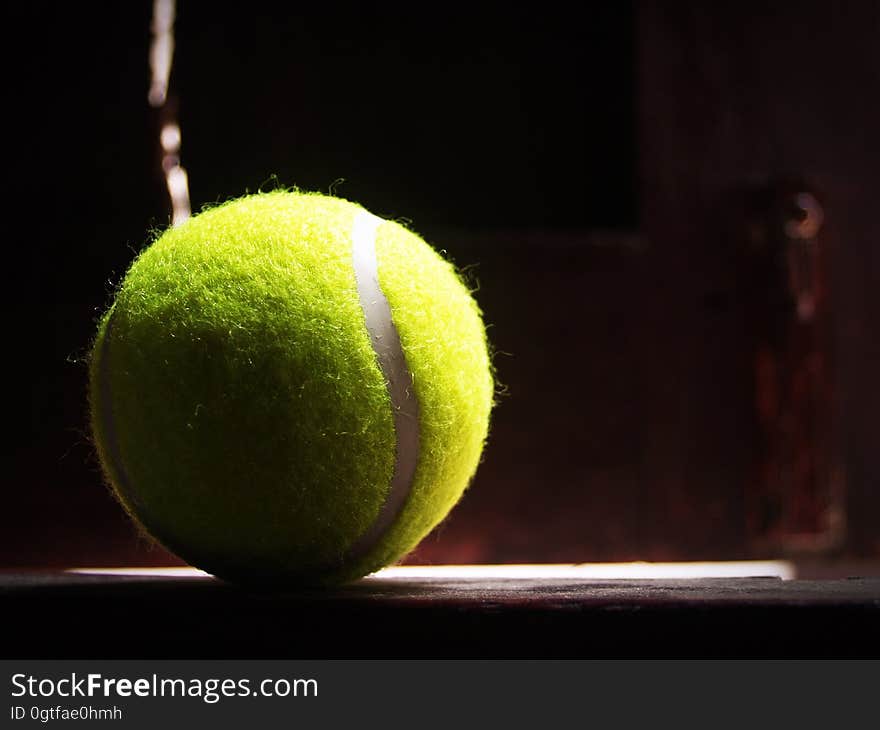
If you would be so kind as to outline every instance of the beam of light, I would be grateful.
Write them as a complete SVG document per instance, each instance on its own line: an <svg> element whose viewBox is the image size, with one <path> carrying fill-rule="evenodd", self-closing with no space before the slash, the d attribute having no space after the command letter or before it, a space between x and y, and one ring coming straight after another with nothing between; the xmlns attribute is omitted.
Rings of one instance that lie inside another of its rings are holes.
<svg viewBox="0 0 880 730"><path fill-rule="evenodd" d="M191 213L188 176L180 161L180 152L182 137L179 125L173 118L173 105L168 105L168 91L174 48L174 24L176 13L175 0L154 0L152 28L153 40L150 49L151 82L148 97L150 105L160 110L165 121L160 130L161 161L172 210L172 226L177 226L189 218Z"/></svg>
<svg viewBox="0 0 880 730"><path fill-rule="evenodd" d="M160 143L163 150L166 154L178 154L181 142L181 132L179 126L174 123L167 123L162 126L160 133Z"/></svg>
<svg viewBox="0 0 880 730"><path fill-rule="evenodd" d="M739 561L735 562L681 562L653 563L641 562L619 563L545 564L455 565L420 566L398 566L387 568L373 575L377 578L399 580L422 579L471 579L476 580L511 579L522 580L669 579L731 578L744 577L770 577L788 580L795 578L795 568L789 561Z"/></svg>
<svg viewBox="0 0 880 730"><path fill-rule="evenodd" d="M163 124L160 134L160 144L162 148L162 164L165 175L166 183L172 207L172 225L176 226L190 217L191 212L187 172L180 164L179 152L181 141L181 132L179 126L173 122Z"/></svg>
<svg viewBox="0 0 880 730"><path fill-rule="evenodd" d="M382 569L366 579L402 581L432 579L445 580L553 580L674 579L731 578L764 577L792 580L797 576L793 563L781 560L760 561L647 563L643 562L622 563L464 565L398 566ZM90 575L206 578L207 574L194 568L175 567L171 568L76 568L65 572Z"/></svg>
<svg viewBox="0 0 880 730"><path fill-rule="evenodd" d="M63 571L66 573L82 575L99 575L129 577L153 577L212 578L209 574L192 567L119 567L115 568L103 567L101 568L74 568Z"/></svg>
<svg viewBox="0 0 880 730"><path fill-rule="evenodd" d="M175 0L154 0L152 30L153 37L151 45L149 58L151 71L151 82L148 96L148 100L151 106L158 108L162 107L166 101L174 48L173 27L176 13L175 6Z"/></svg>
<svg viewBox="0 0 880 730"><path fill-rule="evenodd" d="M190 217L191 213L188 188L188 179L186 171L180 166L176 165L166 173L166 182L172 205L172 226L179 225Z"/></svg>

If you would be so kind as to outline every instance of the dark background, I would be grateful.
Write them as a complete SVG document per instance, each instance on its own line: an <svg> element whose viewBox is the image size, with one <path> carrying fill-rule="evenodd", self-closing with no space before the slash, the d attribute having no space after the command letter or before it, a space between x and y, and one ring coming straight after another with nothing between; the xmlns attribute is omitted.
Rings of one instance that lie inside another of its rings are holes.
<svg viewBox="0 0 880 730"><path fill-rule="evenodd" d="M789 554L838 559L880 556L880 464L877 441L880 281L876 129L880 129L880 18L875 4L782 3L769 10L754 2L721 9L690 2L527 6L477 4L347 9L336 4L202 3L180 2L171 88L177 100L194 208L277 184L330 192L359 201L378 214L404 218L477 280L503 389L484 463L460 506L412 558L430 562L513 562L740 558ZM157 116L147 103L150 3L45 4L7 10L5 186L8 281L6 363L14 417L7 420L9 464L0 519L0 566L160 564L174 559L142 540L105 489L87 427L85 360L97 317L150 230L169 221L157 152ZM792 186L814 189L825 211L821 334L779 366L794 368L817 352L828 366L814 386L827 404L807 451L833 463L834 489L818 478L817 520L805 532L778 517L802 497L755 478L756 464L788 458L770 452L756 415L755 332L779 313L740 264L746 202Z"/></svg>

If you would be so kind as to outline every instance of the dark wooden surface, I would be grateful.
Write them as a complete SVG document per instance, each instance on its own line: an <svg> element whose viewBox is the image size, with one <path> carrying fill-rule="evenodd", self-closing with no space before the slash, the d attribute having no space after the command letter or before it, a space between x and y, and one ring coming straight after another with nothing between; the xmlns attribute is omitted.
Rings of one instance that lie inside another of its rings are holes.
<svg viewBox="0 0 880 730"><path fill-rule="evenodd" d="M6 658L200 658L519 657L880 657L880 578L783 581L773 578L679 580L395 579L369 578L346 587L325 591L271 592L244 590L207 578L117 577L46 572L12 573L0 573L0 645Z"/></svg>

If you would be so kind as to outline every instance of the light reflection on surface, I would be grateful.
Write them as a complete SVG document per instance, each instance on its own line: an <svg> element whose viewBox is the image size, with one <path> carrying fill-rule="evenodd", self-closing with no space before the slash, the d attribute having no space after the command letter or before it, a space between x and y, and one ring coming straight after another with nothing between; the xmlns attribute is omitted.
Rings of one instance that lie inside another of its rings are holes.
<svg viewBox="0 0 880 730"><path fill-rule="evenodd" d="M786 560L753 561L646 563L642 562L620 563L468 565L400 566L386 568L370 576L365 580L462 579L472 580L511 579L525 580L572 579L579 580L602 579L682 579L760 577L770 577L788 580L796 578L795 566ZM76 568L65 572L92 575L138 576L204 578L209 575L192 567L158 567L154 568Z"/></svg>

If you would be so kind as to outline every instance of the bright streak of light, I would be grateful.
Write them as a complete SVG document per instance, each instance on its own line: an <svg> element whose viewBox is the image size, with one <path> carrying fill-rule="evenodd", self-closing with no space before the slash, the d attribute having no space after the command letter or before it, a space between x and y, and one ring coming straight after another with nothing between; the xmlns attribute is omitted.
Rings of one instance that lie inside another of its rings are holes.
<svg viewBox="0 0 880 730"><path fill-rule="evenodd" d="M175 0L154 0L152 29L153 37L150 50L151 82L148 97L150 105L157 108L163 106L166 100L174 48L173 28L175 17Z"/></svg>
<svg viewBox="0 0 880 730"><path fill-rule="evenodd" d="M162 110L162 115L169 118L173 113L173 108L166 108L174 48L174 24L176 13L175 0L154 0L152 25L153 41L150 48L151 83L148 98L151 105ZM162 151L162 165L172 209L172 226L179 225L191 216L191 206L188 180L188 176L180 161L180 152L182 137L180 128L176 121L170 119L164 123L160 131L160 143Z"/></svg>
<svg viewBox="0 0 880 730"><path fill-rule="evenodd" d="M642 562L624 563L503 565L469 565L401 566L386 568L366 578L399 581L433 579L460 580L497 580L502 579L525 580L570 580L651 579L655 580L678 579L766 577L793 580L796 576L795 568L789 561L765 561L649 563ZM72 573L102 575L205 578L207 574L194 568L177 567L173 568L80 568L67 571Z"/></svg>
<svg viewBox="0 0 880 730"><path fill-rule="evenodd" d="M181 131L179 127L176 123L168 123L162 126L160 134L160 143L163 150L166 154L175 154L179 152L181 141Z"/></svg>
<svg viewBox="0 0 880 730"><path fill-rule="evenodd" d="M740 561L736 562L606 563L509 565L452 565L430 566L398 566L384 569L373 575L377 578L401 580L438 578L449 579L529 579L542 580L565 579L583 580L604 579L678 579L757 577L772 577L788 580L795 578L794 565L787 561Z"/></svg>
<svg viewBox="0 0 880 730"><path fill-rule="evenodd" d="M188 187L188 179L186 171L179 165L175 165L166 172L166 182L172 204L172 226L178 226L190 217L191 211Z"/></svg>
<svg viewBox="0 0 880 730"><path fill-rule="evenodd" d="M98 575L140 577L174 577L197 578L211 578L209 574L191 567L127 567L123 568L76 568L67 570L63 572L82 575Z"/></svg>
<svg viewBox="0 0 880 730"><path fill-rule="evenodd" d="M179 153L181 142L181 131L178 125L172 122L164 124L160 132L160 142L163 153L162 164L165 174L167 187L172 206L172 225L177 226L190 217L191 211L187 173L180 164Z"/></svg>

